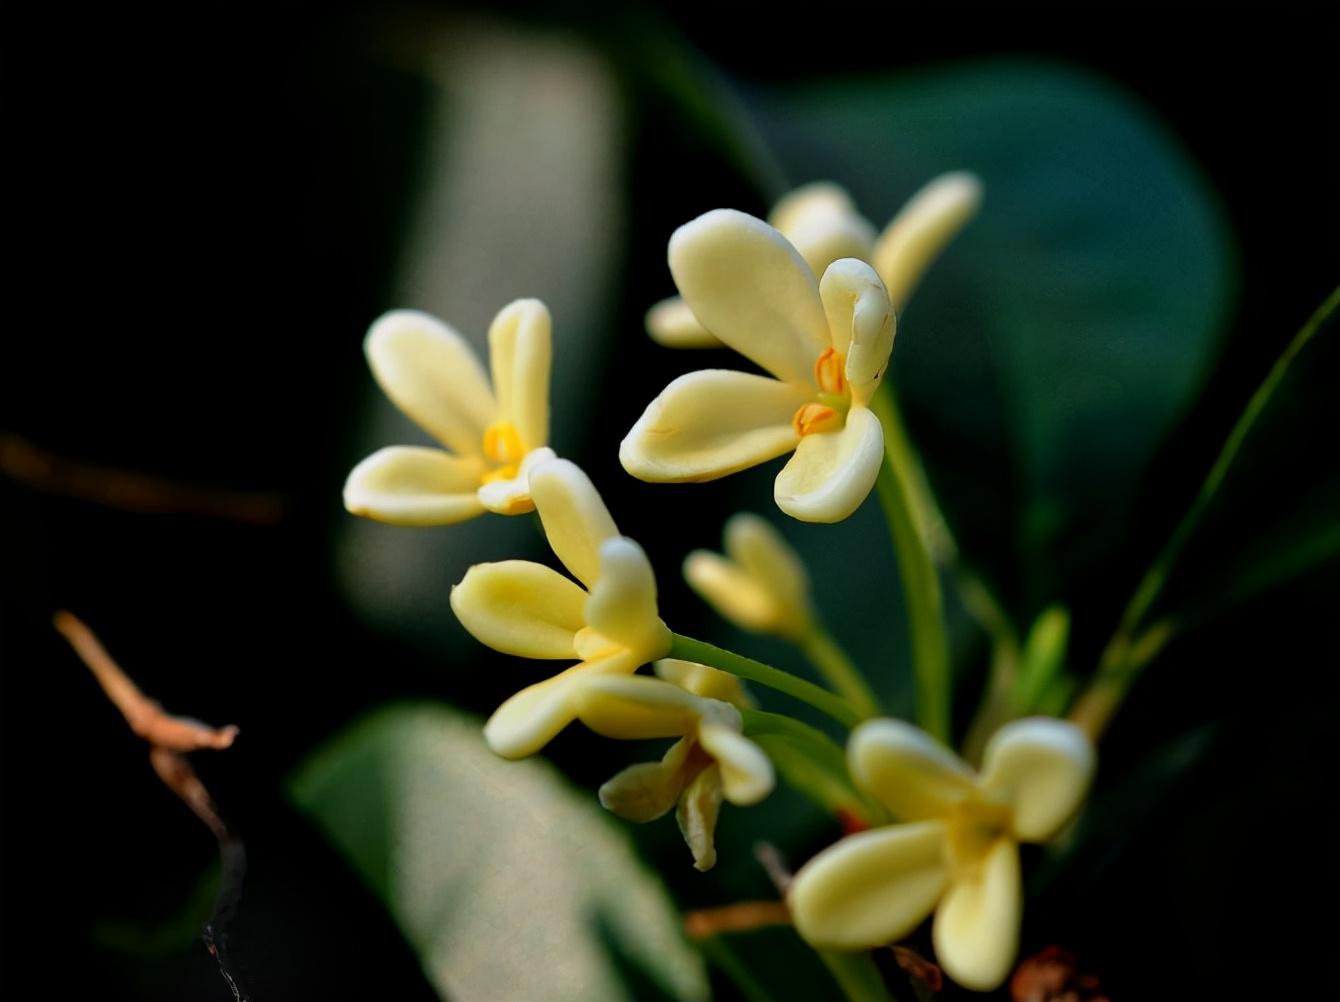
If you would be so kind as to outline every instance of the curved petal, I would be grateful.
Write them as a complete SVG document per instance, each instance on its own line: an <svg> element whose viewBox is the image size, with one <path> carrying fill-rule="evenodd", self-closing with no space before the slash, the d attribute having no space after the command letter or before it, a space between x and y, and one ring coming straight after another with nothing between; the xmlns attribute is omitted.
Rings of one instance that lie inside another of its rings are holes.
<svg viewBox="0 0 1340 1002"><path fill-rule="evenodd" d="M664 658L654 662L653 669L657 676L698 696L728 703L738 708L751 708L754 704L738 676L707 666L677 659Z"/></svg>
<svg viewBox="0 0 1340 1002"><path fill-rule="evenodd" d="M845 375L855 402L860 405L870 400L887 367L894 340L896 323L892 306L877 273L866 263L850 258L833 262L824 273L820 283L821 295L828 319L833 347L845 357Z"/></svg>
<svg viewBox="0 0 1340 1002"><path fill-rule="evenodd" d="M1029 718L1005 724L989 741L984 752L981 785L987 795L1012 807L1014 836L1022 841L1035 842L1047 840L1077 811L1088 789L1096 764L1092 743L1081 729L1068 722L1051 718Z"/></svg>
<svg viewBox="0 0 1340 1002"><path fill-rule="evenodd" d="M719 723L704 723L698 730L698 740L704 750L718 763L725 799L739 806L749 806L757 803L769 794L776 783L772 764L762 749L735 729Z"/></svg>
<svg viewBox="0 0 1340 1002"><path fill-rule="evenodd" d="M605 659L576 665L553 677L525 688L505 701L487 721L483 732L486 743L496 754L509 759L523 758L539 751L574 719L573 694L587 680L594 676L609 673L630 673L638 667L626 654L618 654Z"/></svg>
<svg viewBox="0 0 1340 1002"><path fill-rule="evenodd" d="M584 626L583 611L587 596L579 586L549 567L525 561L513 560L472 566L459 584L453 587L450 594L450 605L462 624L476 639L495 650L522 657L541 659L566 659L575 657L574 636Z"/></svg>
<svg viewBox="0 0 1340 1002"><path fill-rule="evenodd" d="M699 482L715 479L762 463L793 450L800 439L791 423L797 409L812 401L813 391L759 375L727 370L703 370L678 377L650 404L621 443L620 462L631 475L650 482Z"/></svg>
<svg viewBox="0 0 1340 1002"><path fill-rule="evenodd" d="M883 457L883 432L878 420L868 408L854 406L847 416L845 425L841 430L806 435L798 444L795 454L778 475L774 485L774 497L780 509L801 521L827 523L841 521L855 512L874 486Z"/></svg>
<svg viewBox="0 0 1340 1002"><path fill-rule="evenodd" d="M590 679L574 692L575 715L589 728L602 736L619 740L637 740L684 736L696 731L702 711L702 700L688 692L660 679L637 675L621 676L604 676Z"/></svg>
<svg viewBox="0 0 1340 1002"><path fill-rule="evenodd" d="M871 261L884 282L896 310L901 311L923 274L948 243L974 217L982 199L982 184L976 176L966 171L946 173L932 180L913 196L886 228L875 245Z"/></svg>
<svg viewBox="0 0 1340 1002"><path fill-rule="evenodd" d="M792 229L812 220L829 220L855 214L855 206L848 192L838 184L828 181L818 181L805 184L787 193L775 202L766 220L769 224L785 235Z"/></svg>
<svg viewBox="0 0 1340 1002"><path fill-rule="evenodd" d="M373 324L365 340L365 351L375 379L389 398L420 427L459 454L476 455L481 452L483 431L496 415L496 406L486 375L472 348L457 332L430 315L418 311L403 310L386 313Z"/></svg>
<svg viewBox="0 0 1340 1002"><path fill-rule="evenodd" d="M782 535L769 521L746 511L732 516L726 524L724 532L725 551L729 557L747 572L750 577L770 593L788 633L793 634L806 631L813 617L810 596L810 583L807 571L799 556Z"/></svg>
<svg viewBox="0 0 1340 1002"><path fill-rule="evenodd" d="M949 977L962 986L977 991L990 991L1002 984L1012 968L1017 951L1022 912L1022 886L1017 845L1010 838L1000 838L986 855L978 872L968 876L956 876L936 910L932 936L937 960Z"/></svg>
<svg viewBox="0 0 1340 1002"><path fill-rule="evenodd" d="M681 349L699 349L724 347L719 339L704 328L681 297L672 297L654 304L646 314L645 323L649 336L662 346Z"/></svg>
<svg viewBox="0 0 1340 1002"><path fill-rule="evenodd" d="M618 536L618 530L606 506L587 475L575 464L567 460L557 459L537 466L529 475L530 491L551 547L565 567L589 589L593 586L600 569L600 547L605 541Z"/></svg>
<svg viewBox="0 0 1340 1002"><path fill-rule="evenodd" d="M524 514L534 510L535 506L530 493L529 477L531 472L542 464L556 458L554 450L544 447L529 452L521 462L516 478L496 480L481 485L477 492L478 499L487 509L498 514L511 515Z"/></svg>
<svg viewBox="0 0 1340 1002"><path fill-rule="evenodd" d="M631 822L642 823L658 819L673 809L684 791L688 777L684 769L691 745L691 740L683 739L674 744L660 762L635 764L621 771L600 787L598 793L601 804L613 813Z"/></svg>
<svg viewBox="0 0 1340 1002"><path fill-rule="evenodd" d="M354 514L397 525L422 526L452 524L481 514L485 510L474 493L484 468L477 457L456 457L436 448L394 446L381 449L363 460L348 475L343 494L345 507Z"/></svg>
<svg viewBox="0 0 1340 1002"><path fill-rule="evenodd" d="M719 209L707 213L674 231L669 244L669 265L681 295L703 326L729 346L784 381L812 386L815 360L828 346L827 328L815 276L799 253L779 232L759 219L733 210Z"/></svg>
<svg viewBox="0 0 1340 1002"><path fill-rule="evenodd" d="M489 329L490 363L497 402L497 420L511 422L519 434L523 447L529 451L547 444L549 420L549 385L552 354L551 318L547 307L538 299L519 299L506 306L497 315Z"/></svg>
<svg viewBox="0 0 1340 1002"><path fill-rule="evenodd" d="M599 549L600 571L586 603L584 615L586 624L601 635L626 647L639 658L639 664L646 663L668 654L671 634L658 615L654 574L644 552L636 542L624 536L605 541Z"/></svg>
<svg viewBox="0 0 1340 1002"><path fill-rule="evenodd" d="M974 775L969 767L927 733L903 721L883 718L863 722L851 733L847 750L848 763L854 780L886 805L899 819L910 820L944 817L976 787Z"/></svg>
<svg viewBox="0 0 1340 1002"><path fill-rule="evenodd" d="M817 947L850 950L874 948L906 937L931 913L949 881L944 858L945 827L940 822L922 822L875 829L844 838L806 863L796 875L787 896L797 930L809 942Z"/></svg>
<svg viewBox="0 0 1340 1002"><path fill-rule="evenodd" d="M835 261L846 258L868 260L872 254L876 230L868 221L858 215L852 214L838 219L812 221L783 232L818 277Z"/></svg>
<svg viewBox="0 0 1340 1002"><path fill-rule="evenodd" d="M680 798L676 815L680 830L693 855L695 868L701 871L709 870L715 864L716 858L714 835L723 796L720 774L716 766L712 765L702 771L688 786Z"/></svg>
<svg viewBox="0 0 1340 1002"><path fill-rule="evenodd" d="M786 624L786 620L772 594L736 564L715 553L704 550L690 552L683 563L683 574L686 581L695 592L725 618L744 630L758 632L775 632Z"/></svg>

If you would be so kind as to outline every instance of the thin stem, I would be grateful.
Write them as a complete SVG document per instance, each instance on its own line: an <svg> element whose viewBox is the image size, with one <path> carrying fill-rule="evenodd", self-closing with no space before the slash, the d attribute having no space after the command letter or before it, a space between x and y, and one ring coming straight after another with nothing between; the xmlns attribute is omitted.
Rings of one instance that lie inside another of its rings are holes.
<svg viewBox="0 0 1340 1002"><path fill-rule="evenodd" d="M784 671L705 642L673 633L669 657L703 664L780 691L817 709L850 729L863 719L847 701L809 682Z"/></svg>
<svg viewBox="0 0 1340 1002"><path fill-rule="evenodd" d="M862 717L871 717L880 715L882 711L877 698L856 666L828 631L821 625L816 623L796 641L803 652L830 685L851 704Z"/></svg>
<svg viewBox="0 0 1340 1002"><path fill-rule="evenodd" d="M817 950L817 954L841 989L849 1002L892 1002L893 998L873 958L867 953L842 953L833 951Z"/></svg>
<svg viewBox="0 0 1340 1002"><path fill-rule="evenodd" d="M948 744L950 740L950 664L942 612L940 585L925 534L921 531L914 507L915 501L910 482L913 461L910 444L897 417L891 394L880 392L874 397L873 408L884 428L885 461L880 467L876 487L891 535L907 607L915 678L917 683L917 721L924 730Z"/></svg>

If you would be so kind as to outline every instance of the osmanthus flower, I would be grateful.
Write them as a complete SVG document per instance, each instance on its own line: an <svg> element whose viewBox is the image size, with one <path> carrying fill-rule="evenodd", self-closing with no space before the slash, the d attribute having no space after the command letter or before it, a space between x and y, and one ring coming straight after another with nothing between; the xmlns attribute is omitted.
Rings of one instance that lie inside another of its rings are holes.
<svg viewBox="0 0 1340 1002"><path fill-rule="evenodd" d="M807 522L836 522L852 514L872 489L883 457L883 430L868 404L886 368L894 339L894 314L882 282L868 264L849 258L832 263L818 281L796 249L773 227L741 212L716 209L679 228L670 239L669 264L680 292L697 317L720 338L771 375L714 369L690 373L673 381L648 407L622 442L619 458L628 473L653 483L709 481L795 451L774 482L774 497L782 511Z"/></svg>
<svg viewBox="0 0 1340 1002"><path fill-rule="evenodd" d="M678 738L659 762L636 764L620 772L599 788L600 803L616 814L635 823L656 820L675 808L678 823L698 870L710 869L716 861L714 834L722 800L744 807L755 804L770 792L775 782L772 765L761 749L742 734L741 714L730 702L703 696L659 678L604 675L587 679L574 689L574 710L582 722L601 735L617 739ZM676 661L669 673L693 684L716 690L721 681L692 670L699 667Z"/></svg>
<svg viewBox="0 0 1340 1002"><path fill-rule="evenodd" d="M939 175L914 194L881 234L857 210L847 192L831 182L815 182L794 190L778 201L766 220L793 244L817 277L833 262L847 256L871 263L884 283L896 312L901 312L916 285L937 256L974 215L982 200L982 185L976 176L964 170ZM683 348L721 347L721 341L703 326L683 298L675 297L658 302L647 314L646 325L652 338L665 346Z"/></svg>
<svg viewBox="0 0 1340 1002"><path fill-rule="evenodd" d="M907 723L886 719L868 721L852 732L847 755L853 778L906 822L846 837L811 860L797 873L788 898L798 932L815 946L844 950L873 948L906 937L934 910L933 940L938 961L948 975L966 988L984 991L998 986L1008 975L1016 954L1023 905L1018 844L1048 841L1078 809L1088 789L1096 758L1088 737L1073 724L1050 718L1029 718L1004 725L988 743L979 774L923 732Z"/></svg>
<svg viewBox="0 0 1340 1002"><path fill-rule="evenodd" d="M489 511L517 515L534 510L528 487L529 472L555 455L547 446L549 417L548 388L552 353L550 314L542 302L522 298L501 309L488 331L492 385L468 343L452 328L423 312L400 310L385 314L373 324L365 340L365 351L377 382L394 404L445 447L394 446L383 448L359 463L350 474L343 491L349 512L392 524L417 526L453 524Z"/></svg>
<svg viewBox="0 0 1340 1002"><path fill-rule="evenodd" d="M683 567L684 577L691 587L723 616L744 630L773 634L792 639L801 639L812 630L815 618L810 592L809 576L800 558L775 528L762 518L750 513L738 513L727 521L724 532L724 555L705 550L695 550L686 557Z"/></svg>
<svg viewBox="0 0 1340 1002"><path fill-rule="evenodd" d="M645 553L635 541L620 535L606 507L586 474L568 460L553 459L530 472L530 493L551 548L576 581L544 565L518 560L474 565L451 591L451 607L465 628L482 643L504 653L541 660L577 660L577 664L510 697L490 718L483 731L487 744L498 754L511 760L535 753L575 718L572 700L575 685L595 675L628 675L669 652L671 634L657 614L655 578Z"/></svg>

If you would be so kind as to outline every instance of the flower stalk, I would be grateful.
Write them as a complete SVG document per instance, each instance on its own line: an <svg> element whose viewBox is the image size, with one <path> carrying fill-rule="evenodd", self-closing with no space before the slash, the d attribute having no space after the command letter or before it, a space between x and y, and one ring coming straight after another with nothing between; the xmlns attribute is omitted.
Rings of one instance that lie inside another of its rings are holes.
<svg viewBox="0 0 1340 1002"><path fill-rule="evenodd" d="M879 715L883 712L876 696L858 669L828 630L816 622L807 632L797 639L796 643L830 686L852 705L863 718Z"/></svg>

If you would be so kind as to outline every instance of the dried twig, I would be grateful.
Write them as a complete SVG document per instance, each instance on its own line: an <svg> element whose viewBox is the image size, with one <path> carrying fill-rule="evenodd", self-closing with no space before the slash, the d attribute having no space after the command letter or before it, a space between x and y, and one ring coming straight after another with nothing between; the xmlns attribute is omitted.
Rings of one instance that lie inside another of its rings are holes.
<svg viewBox="0 0 1340 1002"><path fill-rule="evenodd" d="M773 925L791 925L791 916L786 905L779 901L752 901L693 911L686 914L684 924L686 935L693 940L702 940L718 934L742 932Z"/></svg>

